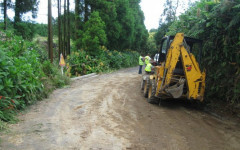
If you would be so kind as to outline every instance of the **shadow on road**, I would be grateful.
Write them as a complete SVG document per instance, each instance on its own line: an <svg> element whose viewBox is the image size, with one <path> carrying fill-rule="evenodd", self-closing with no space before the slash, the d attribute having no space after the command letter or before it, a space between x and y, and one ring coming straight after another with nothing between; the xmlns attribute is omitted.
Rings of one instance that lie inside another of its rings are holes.
<svg viewBox="0 0 240 150"><path fill-rule="evenodd" d="M200 111L204 110L204 103L201 103L196 101L192 101L180 99L169 99L165 100L161 100L160 104L159 105L159 106L170 109L175 110L173 109L178 109L182 107L183 107L189 110L195 110Z"/></svg>

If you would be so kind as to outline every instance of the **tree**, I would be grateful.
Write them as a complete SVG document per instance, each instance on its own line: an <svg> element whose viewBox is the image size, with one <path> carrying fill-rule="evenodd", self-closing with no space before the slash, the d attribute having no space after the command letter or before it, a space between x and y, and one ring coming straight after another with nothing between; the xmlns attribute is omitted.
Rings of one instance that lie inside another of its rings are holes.
<svg viewBox="0 0 240 150"><path fill-rule="evenodd" d="M159 23L159 27L157 33L156 32L154 39L155 37L156 44L159 45L161 40L161 38L163 38L169 30L169 28L174 21L176 21L176 15L177 9L179 5L179 0L175 1L171 0L166 0L164 4L165 9L164 10L161 16L161 18L165 18L164 19L160 19Z"/></svg>
<svg viewBox="0 0 240 150"><path fill-rule="evenodd" d="M149 32L151 33L152 32L157 32L158 30L153 28L152 29L151 28Z"/></svg>
<svg viewBox="0 0 240 150"><path fill-rule="evenodd" d="M92 13L96 11L98 12L101 19L105 24L105 32L107 39L106 45L108 49L112 50L116 49L118 50L131 49L139 51L145 47L148 36L148 33L144 24L144 16L139 4L141 0L83 0L76 0L75 7L75 17L76 39L76 43L75 41L77 47L81 47L83 40L79 40L80 37L84 37L79 34L84 34L83 28L81 30L81 25L86 23L90 18ZM84 17L82 22L80 16Z"/></svg>
<svg viewBox="0 0 240 150"><path fill-rule="evenodd" d="M148 32L144 24L144 15L141 9L139 4L140 2L140 0L133 0L131 1L130 2L130 9L133 11L131 11L134 17L134 26L133 35L134 33L133 43L131 47L131 49L132 49L136 50L140 52L146 46L146 42L148 38Z"/></svg>
<svg viewBox="0 0 240 150"><path fill-rule="evenodd" d="M19 22L21 22L21 18L22 14L26 13L27 12L32 11L32 16L34 19L37 15L37 12L38 8L39 0L15 0L15 15L14 20L15 24Z"/></svg>
<svg viewBox="0 0 240 150"><path fill-rule="evenodd" d="M146 49L145 53L150 53L152 55L157 53L158 51L157 46L155 41L154 36L156 33L157 32L150 32L149 35L149 37L148 37L146 46L145 51Z"/></svg>
<svg viewBox="0 0 240 150"><path fill-rule="evenodd" d="M71 33L70 28L71 30L70 25L70 10L69 9L70 5L69 0L67 0L67 47L66 45L67 49L67 55L70 55L70 31Z"/></svg>
<svg viewBox="0 0 240 150"><path fill-rule="evenodd" d="M161 39L165 36L168 31L168 29L170 25L171 24L163 23L161 24L160 25L157 32L154 36L154 38L156 42L157 45L160 45L161 41Z"/></svg>
<svg viewBox="0 0 240 150"><path fill-rule="evenodd" d="M89 2L90 4L91 0L84 0L84 22L87 22L90 14L89 9ZM96 0L96 2L97 2L97 1Z"/></svg>
<svg viewBox="0 0 240 150"><path fill-rule="evenodd" d="M59 51L59 55L58 55L60 59L60 54L64 53L62 51L62 32L61 27L62 23L61 25L62 20L61 22L61 16L60 18L61 14L61 0L59 0L57 1L58 7L58 43Z"/></svg>
<svg viewBox="0 0 240 150"><path fill-rule="evenodd" d="M78 39L79 37L79 35L77 31L81 30L80 29L80 26L79 25L81 21L80 18L80 0L75 0L75 32L76 30L75 35L75 39Z"/></svg>
<svg viewBox="0 0 240 150"><path fill-rule="evenodd" d="M4 5L3 3L4 7L4 30L8 29L7 28L7 0L4 0Z"/></svg>
<svg viewBox="0 0 240 150"><path fill-rule="evenodd" d="M22 22L22 15L27 12L32 11L32 16L34 19L37 15L38 6L39 0L15 0L15 13L14 22L15 34L20 35L25 39L29 39L30 40L32 39L34 34L35 34L35 29L31 24L33 23L27 22ZM27 33L25 30L25 28L28 31Z"/></svg>
<svg viewBox="0 0 240 150"><path fill-rule="evenodd" d="M66 17L66 11L67 13L66 8L66 0L64 0L64 9L63 24L63 56L66 57L67 46L66 41L67 43L66 34L66 24L67 26Z"/></svg>
<svg viewBox="0 0 240 150"><path fill-rule="evenodd" d="M7 18L8 20L7 14L7 10L9 7L12 8L12 5L11 0L3 0L2 4L1 2L1 7L3 7L2 10L3 10L4 18L4 30L7 30Z"/></svg>
<svg viewBox="0 0 240 150"><path fill-rule="evenodd" d="M95 11L96 12L92 12L90 17L88 21L85 23L82 38L82 43L84 50L86 50L89 54L93 56L97 56L99 51L99 46L102 46L106 44L107 42L107 40L105 30L105 24L102 20L99 15L99 12Z"/></svg>
<svg viewBox="0 0 240 150"><path fill-rule="evenodd" d="M119 38L118 41L117 45L120 50L127 49L129 48L130 50L132 43L133 45L134 35L134 17L131 10L129 6L129 0L119 0L117 2L116 0L117 13L118 15L117 19L121 26L121 30L120 31L121 33Z"/></svg>
<svg viewBox="0 0 240 150"><path fill-rule="evenodd" d="M163 17L165 17L165 21L162 22L169 23L170 23L176 20L176 14L179 4L179 0L176 0L176 2L172 0L166 0L164 6L164 10L162 16Z"/></svg>
<svg viewBox="0 0 240 150"><path fill-rule="evenodd" d="M48 0L48 46L49 58L53 64L53 39L52 24L52 7L51 0Z"/></svg>
<svg viewBox="0 0 240 150"><path fill-rule="evenodd" d="M91 12L96 11L98 11L101 18L105 23L106 27L106 29L105 31L107 36L108 42L108 43L106 46L110 49L119 49L118 44L121 31L121 26L118 20L117 11L116 9L117 5L116 6L117 2L115 1L101 0L95 1L97 0L89 0L89 5L91 9Z"/></svg>

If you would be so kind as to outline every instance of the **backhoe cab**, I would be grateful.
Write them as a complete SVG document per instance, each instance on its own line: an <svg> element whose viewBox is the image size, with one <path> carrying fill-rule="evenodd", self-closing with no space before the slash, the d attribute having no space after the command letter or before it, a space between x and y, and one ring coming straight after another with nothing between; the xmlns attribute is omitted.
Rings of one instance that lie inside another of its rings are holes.
<svg viewBox="0 0 240 150"><path fill-rule="evenodd" d="M206 77L205 71L201 72L198 62L200 62L201 58L201 52L202 42L201 40L185 37L183 33L177 33L176 36L168 36L163 38L161 42L161 47L159 53L159 57L157 60L157 66L155 66L155 74L148 76L143 76L142 83L142 90L144 90L144 95L147 99L149 103L158 103L160 99L167 99L171 98L180 99L196 100L203 101L204 96L205 84L205 75ZM193 53L199 55L198 56L197 61Z"/></svg>

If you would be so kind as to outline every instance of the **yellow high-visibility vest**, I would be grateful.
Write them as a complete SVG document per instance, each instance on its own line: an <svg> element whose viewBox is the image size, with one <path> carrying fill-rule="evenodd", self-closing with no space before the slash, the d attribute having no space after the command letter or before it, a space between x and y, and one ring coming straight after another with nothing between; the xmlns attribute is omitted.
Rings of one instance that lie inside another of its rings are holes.
<svg viewBox="0 0 240 150"><path fill-rule="evenodd" d="M143 57L141 55L139 58L139 65L144 65L144 62L142 60Z"/></svg>
<svg viewBox="0 0 240 150"><path fill-rule="evenodd" d="M150 62L150 57L149 56L145 56L145 64L149 64Z"/></svg>
<svg viewBox="0 0 240 150"><path fill-rule="evenodd" d="M146 73L147 72L151 72L151 67L152 67L151 63L148 63L145 68Z"/></svg>

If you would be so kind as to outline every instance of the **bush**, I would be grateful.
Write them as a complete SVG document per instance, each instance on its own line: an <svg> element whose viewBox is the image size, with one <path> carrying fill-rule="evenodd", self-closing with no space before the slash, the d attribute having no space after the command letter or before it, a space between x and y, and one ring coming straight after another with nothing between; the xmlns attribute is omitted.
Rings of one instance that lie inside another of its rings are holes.
<svg viewBox="0 0 240 150"><path fill-rule="evenodd" d="M16 22L15 29L15 34L23 37L23 39L32 40L34 36L36 31L35 24L34 24L30 22L18 22L17 24Z"/></svg>
<svg viewBox="0 0 240 150"><path fill-rule="evenodd" d="M43 65L42 67L43 71L48 78L49 78L51 83L50 84L48 80L48 84L52 85L53 87L58 88L63 87L65 85L70 83L70 79L65 76L61 74L60 70L58 69L56 65L53 64L49 61L44 61Z"/></svg>
<svg viewBox="0 0 240 150"><path fill-rule="evenodd" d="M15 120L14 117L17 110L23 109L27 106L47 96L51 90L55 88L64 86L65 84L69 83L69 79L61 75L60 70L54 65L53 65L48 61L41 63L39 53L35 50L36 46L32 43L24 40L18 36L14 36L13 37L11 33L7 33L3 39L0 39L0 120L10 122Z"/></svg>
<svg viewBox="0 0 240 150"><path fill-rule="evenodd" d="M1 87L0 95L5 97L18 98L18 105L15 106L20 109L25 107L25 105L30 104L34 101L40 98L41 95L40 95L36 93L41 93L42 89L43 91L43 86L40 80L44 75L43 71L41 69L41 65L39 61L37 59L37 54L34 50L21 52L23 53L17 57L13 55L16 54L11 51L6 52L1 49L0 50L1 60L0 64L1 79Z"/></svg>
<svg viewBox="0 0 240 150"><path fill-rule="evenodd" d="M68 56L67 61L67 72L68 76L74 75L76 76L83 75L95 72L105 72L109 70L115 69L119 69L124 67L128 67L135 66L138 64L138 59L139 55L138 53L134 51L128 50L121 52L115 51L117 50L111 51L108 50L104 47L100 47L99 54L98 56L94 57L93 56L89 56L85 51L81 50L76 52L72 52L70 56Z"/></svg>

